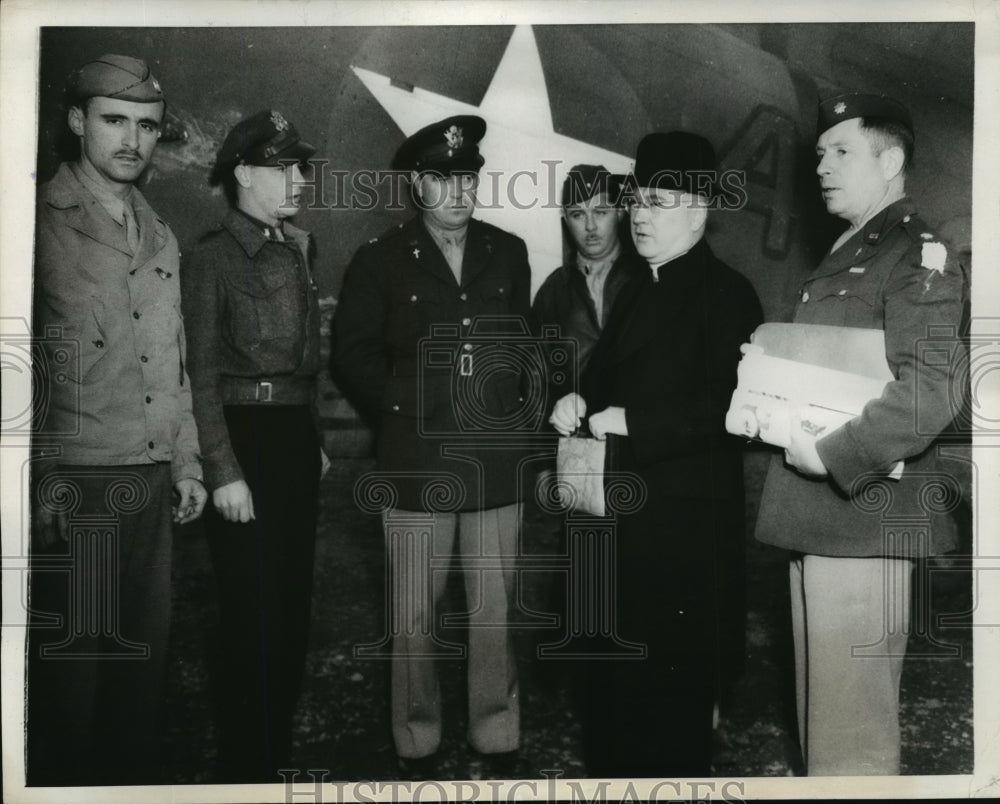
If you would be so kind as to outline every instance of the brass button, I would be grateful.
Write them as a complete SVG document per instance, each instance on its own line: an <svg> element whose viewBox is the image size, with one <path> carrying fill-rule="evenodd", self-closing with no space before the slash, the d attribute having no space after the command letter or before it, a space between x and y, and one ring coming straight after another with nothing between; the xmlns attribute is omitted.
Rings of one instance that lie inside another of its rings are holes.
<svg viewBox="0 0 1000 804"><path fill-rule="evenodd" d="M465 326L470 326L471 324L471 319L467 317L462 319L462 325Z"/></svg>

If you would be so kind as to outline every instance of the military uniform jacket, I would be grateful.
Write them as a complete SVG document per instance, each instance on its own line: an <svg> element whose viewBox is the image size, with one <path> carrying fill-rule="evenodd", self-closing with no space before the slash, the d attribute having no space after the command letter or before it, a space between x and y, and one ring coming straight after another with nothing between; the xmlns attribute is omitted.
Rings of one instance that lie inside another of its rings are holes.
<svg viewBox="0 0 1000 804"><path fill-rule="evenodd" d="M313 382L319 369L319 317L317 291L309 269L311 241L308 233L286 222L283 228L285 241L277 240L268 226L231 209L219 227L202 237L185 263L183 303L190 342L189 369L192 381L194 405L208 488L213 489L244 478L230 443L222 406L229 404L222 387L226 378L278 381L285 378Z"/></svg>
<svg viewBox="0 0 1000 804"><path fill-rule="evenodd" d="M79 181L68 164L62 164L54 178L40 189L37 209L35 331L42 344L49 369L42 410L42 431L58 440L62 450L60 459L70 464L117 465L171 462L173 481L188 477L201 478L196 430L185 363L185 336L181 313L179 255L177 238L135 189L131 201L141 234L136 253L128 245L124 230Z"/></svg>
<svg viewBox="0 0 1000 804"><path fill-rule="evenodd" d="M377 428L377 469L393 487L392 506L412 510L477 510L517 502L518 462L524 454L524 435L537 429L543 411L525 408L523 364L517 352L536 348L528 328L531 275L523 240L474 218L469 222L460 285L418 216L357 250L346 273L333 324L333 361L335 378L351 400Z"/></svg>
<svg viewBox="0 0 1000 804"><path fill-rule="evenodd" d="M830 475L822 479L807 478L785 465L781 455L773 455L762 497L756 535L760 541L806 553L834 556L909 556L944 552L955 547L956 527L948 512L960 503L959 462L937 455L936 437L955 417L962 394L955 374L965 350L958 338L966 287L963 272L953 256L914 211L911 201L905 198L886 207L833 253L828 254L802 287L794 316L794 322L881 329L885 332L886 359L894 376L879 399L869 402L862 414L817 442L817 450ZM906 461L902 480L894 481L886 476L898 460Z"/></svg>

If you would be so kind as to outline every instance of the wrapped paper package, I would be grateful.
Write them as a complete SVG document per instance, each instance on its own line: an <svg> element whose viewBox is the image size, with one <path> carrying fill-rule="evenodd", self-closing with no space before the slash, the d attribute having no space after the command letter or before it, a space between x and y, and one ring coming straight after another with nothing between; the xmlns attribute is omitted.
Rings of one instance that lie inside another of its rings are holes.
<svg viewBox="0 0 1000 804"><path fill-rule="evenodd" d="M729 433L785 448L789 445L792 414L797 412L803 429L817 440L860 414L870 400L880 397L886 384L894 378L885 358L884 332L880 330L804 324L768 323L757 328L752 339L752 346L738 366L738 383L727 414L726 426ZM899 461L891 475L899 478L903 464Z"/></svg>

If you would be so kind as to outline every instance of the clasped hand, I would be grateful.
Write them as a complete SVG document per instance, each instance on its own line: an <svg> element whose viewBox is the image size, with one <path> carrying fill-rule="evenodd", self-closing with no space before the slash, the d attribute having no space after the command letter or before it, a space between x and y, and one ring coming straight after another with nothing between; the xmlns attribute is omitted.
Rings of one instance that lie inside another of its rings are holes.
<svg viewBox="0 0 1000 804"><path fill-rule="evenodd" d="M563 436L570 435L581 427L587 410L586 402L580 395L574 392L563 397L557 402L549 419L550 424ZM592 435L599 440L604 440L608 433L624 436L628 435L625 408L612 406L592 415L589 420L589 427Z"/></svg>

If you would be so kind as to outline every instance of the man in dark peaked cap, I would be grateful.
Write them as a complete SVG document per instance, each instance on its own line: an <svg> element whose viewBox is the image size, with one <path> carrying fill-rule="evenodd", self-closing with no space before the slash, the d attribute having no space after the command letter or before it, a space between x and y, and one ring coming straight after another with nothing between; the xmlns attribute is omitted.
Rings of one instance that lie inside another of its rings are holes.
<svg viewBox="0 0 1000 804"><path fill-rule="evenodd" d="M611 612L620 640L643 647L644 655L594 661L585 670L584 749L588 775L599 777L709 776L712 751L713 706L719 697L722 679L732 570L743 541L743 472L739 441L725 432L725 416L736 381L741 346L762 319L760 305L750 281L716 258L704 237L708 213L716 189L714 149L704 137L688 132L653 133L638 145L634 173L627 177L632 237L644 263L640 276L621 290L585 371L580 390L557 401L550 422L564 436L585 424L595 438L613 440L614 470L640 479L637 509L615 516L615 609Z"/></svg>
<svg viewBox="0 0 1000 804"><path fill-rule="evenodd" d="M221 619L221 670L216 687L220 698L219 782L279 782L279 769L291 767L292 720L304 671L311 606L319 481L323 457L315 405L319 352L318 291L311 272L312 244L311 235L288 222L298 209L303 168L315 151L280 112L267 108L235 124L220 147L209 182L222 185L231 207L219 226L203 236L184 263L183 303L189 342L189 370L207 485L214 505L206 514L206 531L219 590Z"/></svg>
<svg viewBox="0 0 1000 804"><path fill-rule="evenodd" d="M27 780L32 786L162 782L160 727L170 614L171 522L185 523L198 517L206 500L185 362L185 339L180 310L179 252L176 238L135 187L156 146L165 107L163 91L145 61L110 53L81 66L67 85L68 126L81 145L78 161L62 164L54 178L39 189L36 221L35 326L49 365L58 368L49 384L39 388L39 440L57 446L58 455L35 475L28 683Z"/></svg>
<svg viewBox="0 0 1000 804"><path fill-rule="evenodd" d="M396 750L411 775L430 773L441 738L441 699L434 662L436 607L443 597L447 572L430 570L431 556L439 562L457 551L462 566L469 612L468 663L468 740L491 764L511 760L519 744L519 679L507 623L515 581L508 559L516 553L519 521L517 426L513 425L524 405L512 338L526 334L531 276L523 240L473 218L479 169L485 162L477 146L487 127L479 116L457 116L429 125L404 141L392 166L409 174L419 215L357 250L347 271L334 320L333 370L346 393L377 428L377 473L389 483L391 500L384 514L391 573L403 585L390 591L391 620L398 623L392 646L391 721ZM504 567L482 567L486 556L500 559Z"/></svg>
<svg viewBox="0 0 1000 804"><path fill-rule="evenodd" d="M956 546L956 524L949 512L959 503L961 465L937 453L938 435L952 422L963 389L954 386L956 362L964 352L958 338L966 286L963 271L951 251L923 221L904 189L915 143L909 110L883 95L847 93L819 103L817 154L821 192L828 211L849 223L815 271L803 282L794 314L794 322L883 330L887 363L896 379L854 419L831 432L808 434L793 421L789 449L772 457L762 496L756 534L760 541L791 550L790 577L800 744L808 775L891 775L900 771L899 691L908 637L913 559L949 551ZM947 333L936 345L937 354L952 354L951 360L921 360L919 346L936 332ZM902 475L893 471L902 460Z"/></svg>

